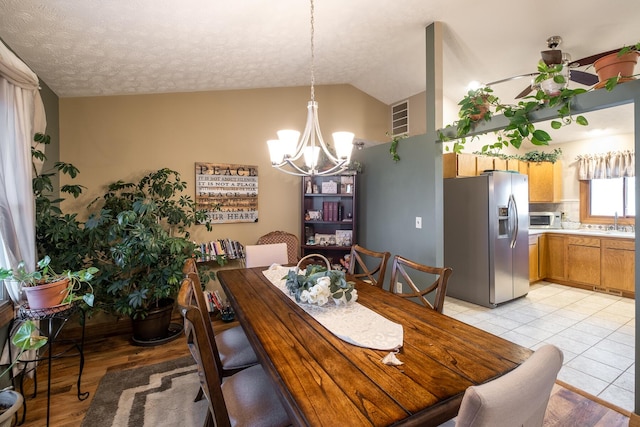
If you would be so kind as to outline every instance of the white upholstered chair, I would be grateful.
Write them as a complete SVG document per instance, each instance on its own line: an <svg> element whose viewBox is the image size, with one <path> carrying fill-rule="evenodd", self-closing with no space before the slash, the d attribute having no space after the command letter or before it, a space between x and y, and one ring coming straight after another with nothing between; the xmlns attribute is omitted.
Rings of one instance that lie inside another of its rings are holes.
<svg viewBox="0 0 640 427"><path fill-rule="evenodd" d="M273 244L248 245L245 247L246 267L249 268L263 266L269 266L274 263L285 265L289 262L288 258L287 245L286 243L277 243Z"/></svg>
<svg viewBox="0 0 640 427"><path fill-rule="evenodd" d="M534 354L517 368L505 375L487 383L477 386L472 386L467 389L463 398L456 423L456 427L538 427L542 426L551 391L563 361L563 354L558 348L552 345L546 345L536 350Z"/></svg>

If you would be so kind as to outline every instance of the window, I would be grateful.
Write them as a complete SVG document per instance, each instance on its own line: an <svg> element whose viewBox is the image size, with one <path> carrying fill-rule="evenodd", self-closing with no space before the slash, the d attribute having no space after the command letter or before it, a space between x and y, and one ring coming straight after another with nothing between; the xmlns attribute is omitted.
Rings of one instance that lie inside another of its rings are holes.
<svg viewBox="0 0 640 427"><path fill-rule="evenodd" d="M581 222L590 223L613 223L616 213L619 219L618 224L634 224L635 214L635 177L627 177L623 178L601 179L594 179L580 182L581 189L580 193L581 203Z"/></svg>

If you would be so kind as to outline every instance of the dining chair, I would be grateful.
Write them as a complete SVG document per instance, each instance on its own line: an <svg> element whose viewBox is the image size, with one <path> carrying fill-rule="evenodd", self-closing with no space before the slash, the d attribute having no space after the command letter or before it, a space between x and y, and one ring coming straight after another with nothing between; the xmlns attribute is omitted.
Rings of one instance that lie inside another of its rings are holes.
<svg viewBox="0 0 640 427"><path fill-rule="evenodd" d="M282 231L272 231L260 237L257 241L258 246L259 245L281 243L285 243L287 247L288 264L296 264L299 259L299 254L300 246L298 237L296 235Z"/></svg>
<svg viewBox="0 0 640 427"><path fill-rule="evenodd" d="M377 252L355 244L351 248L348 272L351 275L369 282L373 285L382 288L384 281L387 263L391 255L389 252ZM375 265L371 269L369 265Z"/></svg>
<svg viewBox="0 0 640 427"><path fill-rule="evenodd" d="M542 426L551 391L563 361L563 352L553 345L544 345L534 352L532 356L514 370L496 379L481 385L469 387L465 392L456 421L456 427L509 427L513 426L534 427Z"/></svg>
<svg viewBox="0 0 640 427"><path fill-rule="evenodd" d="M201 386L208 403L208 412L204 423L205 427L214 426L219 427L242 426L278 427L292 425L275 391L261 365L255 365L223 379L215 361L216 353L206 326L205 317L198 307L190 304L191 294L193 286L192 280L186 276L182 282L178 298L179 309L188 327L187 344L196 362Z"/></svg>
<svg viewBox="0 0 640 427"><path fill-rule="evenodd" d="M286 243L277 243L275 244L249 245L245 245L245 257L246 267L250 268L262 266L269 266L275 263L282 265L288 264L289 260Z"/></svg>
<svg viewBox="0 0 640 427"><path fill-rule="evenodd" d="M398 255L396 255L393 262L391 274L390 291L404 298L416 298L427 307L442 313L445 298L448 279L452 273L452 269L448 267L434 267L421 264ZM428 282L432 280L433 276L437 276L434 281L422 288L416 284L416 280L424 281ZM433 304L426 298L427 294L436 293ZM404 287L409 287L410 292L404 292ZM398 290L400 282L402 287L402 291ZM409 274L410 271L413 279Z"/></svg>
<svg viewBox="0 0 640 427"><path fill-rule="evenodd" d="M214 347L215 352L214 359L219 372L221 372L223 377L228 376L258 363L257 357L244 331L240 325L235 326L224 330L216 334L213 329L209 315L208 307L199 277L196 265L194 259L188 259L185 263L183 269L185 276L191 280L191 289L184 295L188 298L185 303L195 304L202 314L205 327ZM187 328L185 324L185 333L188 333Z"/></svg>

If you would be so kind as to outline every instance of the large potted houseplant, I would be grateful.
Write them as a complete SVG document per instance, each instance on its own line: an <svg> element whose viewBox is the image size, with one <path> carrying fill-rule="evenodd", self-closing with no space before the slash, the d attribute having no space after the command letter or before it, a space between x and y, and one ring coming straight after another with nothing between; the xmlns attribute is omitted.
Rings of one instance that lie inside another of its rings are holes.
<svg viewBox="0 0 640 427"><path fill-rule="evenodd" d="M31 148L33 174L32 187L35 201L36 239L36 250L40 260L46 256L50 258L49 268L56 271L62 271L67 270L78 271L85 268L84 262L87 251L87 244L83 224L77 218L77 213L64 213L59 206L67 194L76 198L80 195L85 187L78 184L65 184L56 189L54 182L60 175L65 175L72 179L77 177L79 170L72 164L64 162L56 162L49 166L46 162L47 158L42 147L51 144L49 135L38 133L34 137L37 146ZM41 163L48 167L38 167Z"/></svg>
<svg viewBox="0 0 640 427"><path fill-rule="evenodd" d="M85 224L89 237L91 262L101 270L95 285L100 306L115 314L128 316L133 320L134 341L145 342L161 341L168 337L173 302L180 286L184 261L198 251L197 245L190 240L189 228L200 223L211 231L211 225L205 212L197 208L193 198L183 195L186 185L177 172L164 168L147 174L137 182L118 181L109 185L105 194L90 205L91 214Z"/></svg>

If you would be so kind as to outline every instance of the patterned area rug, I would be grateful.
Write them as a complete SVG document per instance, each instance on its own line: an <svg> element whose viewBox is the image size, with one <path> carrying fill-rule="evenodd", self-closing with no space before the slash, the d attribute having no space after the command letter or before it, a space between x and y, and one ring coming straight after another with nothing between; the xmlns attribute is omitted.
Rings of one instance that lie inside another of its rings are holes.
<svg viewBox="0 0 640 427"><path fill-rule="evenodd" d="M164 426L199 427L203 425L207 409L205 400L193 402L199 388L199 383L196 367L192 358L188 356L176 360L129 370L108 373L102 378L88 411L82 423L82 427L147 427Z"/></svg>

